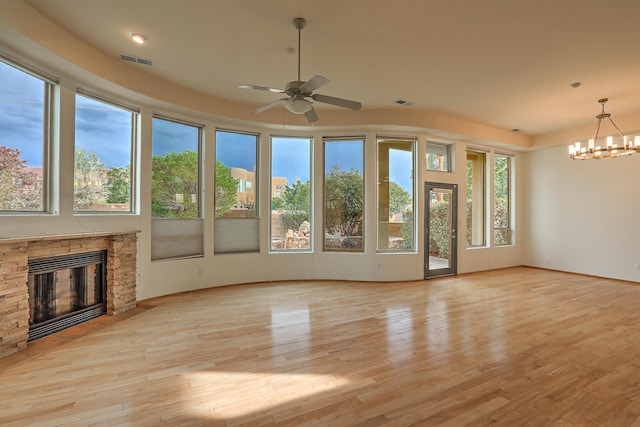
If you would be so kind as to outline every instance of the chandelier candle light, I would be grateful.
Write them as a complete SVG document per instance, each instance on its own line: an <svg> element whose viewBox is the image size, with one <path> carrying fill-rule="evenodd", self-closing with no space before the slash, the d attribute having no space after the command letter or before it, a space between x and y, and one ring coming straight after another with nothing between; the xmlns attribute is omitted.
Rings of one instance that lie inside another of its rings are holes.
<svg viewBox="0 0 640 427"><path fill-rule="evenodd" d="M595 117L598 119L595 132L594 137L588 140L588 145L582 147L580 142L576 142L569 146L569 154L571 159L578 159L582 160L591 159L611 158L629 155L636 153L640 153L640 136L635 136L632 141L630 136L621 134L622 133L612 119L610 114L605 112L605 104L609 98L603 98L597 101L602 105L602 112ZM597 145L601 122L605 118L609 120L617 132L618 135L606 137L606 146ZM621 141L621 145L617 144Z"/></svg>

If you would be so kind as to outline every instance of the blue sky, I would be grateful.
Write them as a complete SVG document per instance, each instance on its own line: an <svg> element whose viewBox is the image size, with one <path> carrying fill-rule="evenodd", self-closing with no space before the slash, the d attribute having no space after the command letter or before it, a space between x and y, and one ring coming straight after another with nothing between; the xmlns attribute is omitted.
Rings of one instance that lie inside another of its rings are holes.
<svg viewBox="0 0 640 427"><path fill-rule="evenodd" d="M42 166L42 143L43 139L42 112L44 100L44 82L10 66L0 62L0 145L21 149L21 159L27 160L28 166ZM76 146L94 151L106 168L126 166L130 162L131 112L79 95L76 106ZM272 151L272 176L286 176L289 185L299 179L304 182L310 178L311 140L306 138L274 137ZM180 152L186 150L197 151L197 128L161 119L153 119L153 155L160 155L170 151ZM218 132L217 158L228 166L239 167L252 171L255 165L255 136L228 132ZM326 171L337 165L346 170L355 169L362 171L362 146L360 141L345 141L338 143L331 143L325 159ZM405 166L411 164L411 153L398 150L390 150L390 179L411 190L411 171ZM320 164L320 159L316 159L316 164Z"/></svg>
<svg viewBox="0 0 640 427"><path fill-rule="evenodd" d="M364 160L364 144L363 140L348 140L346 141L329 141L325 142L325 174L329 172L336 166L343 170L349 171L353 169L359 171L362 175L364 172L364 168L363 164Z"/></svg>
<svg viewBox="0 0 640 427"><path fill-rule="evenodd" d="M235 167L242 168L248 171L254 171L256 163L256 149L257 139L255 135L236 133L234 132L216 131L216 160L219 160L228 167Z"/></svg>
<svg viewBox="0 0 640 427"><path fill-rule="evenodd" d="M412 168L407 168L407 165L412 165L412 153L408 151L392 149L389 153L389 180L398 184L412 193Z"/></svg>
<svg viewBox="0 0 640 427"><path fill-rule="evenodd" d="M93 151L104 164L106 168L119 167L125 167L130 164L131 154L131 135L132 113L83 96L76 96L75 144L77 148L81 148L87 151Z"/></svg>
<svg viewBox="0 0 640 427"><path fill-rule="evenodd" d="M277 177L286 177L289 185L299 179L302 183L308 181L310 176L311 140L308 138L296 138L274 137L272 140L272 167L272 176Z"/></svg>
<svg viewBox="0 0 640 427"><path fill-rule="evenodd" d="M162 155L169 152L182 152L188 150L198 153L198 128L196 127L170 121L162 119L154 118L152 124L152 155Z"/></svg>
<svg viewBox="0 0 640 427"><path fill-rule="evenodd" d="M44 82L30 76L19 70L0 62L0 144L12 148L18 148L21 152L21 159L27 160L29 166L42 166L43 152L43 124Z"/></svg>

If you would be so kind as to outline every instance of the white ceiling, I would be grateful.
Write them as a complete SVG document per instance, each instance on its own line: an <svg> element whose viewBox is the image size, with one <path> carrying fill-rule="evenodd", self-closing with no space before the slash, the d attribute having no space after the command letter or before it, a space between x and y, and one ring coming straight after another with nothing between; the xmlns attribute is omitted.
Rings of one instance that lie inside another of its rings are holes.
<svg viewBox="0 0 640 427"><path fill-rule="evenodd" d="M244 83L283 88L297 73L297 32L291 21L299 15L308 21L302 33L302 81L318 73L332 80L317 93L361 101L364 109L414 109L431 111L507 129L520 128L525 134L536 135L593 122L600 111L597 99L609 96L607 110L615 116L640 112L640 0L625 0L335 0L25 0L28 4L90 45L114 57L124 53L154 60L154 66L144 70L171 81L253 108L279 98L275 93L238 89ZM133 30L145 34L149 41L143 46L134 45L128 36ZM393 104L398 98L415 104L411 108ZM316 105L320 116L322 110L336 107ZM569 85L574 82L582 82L576 90Z"/></svg>

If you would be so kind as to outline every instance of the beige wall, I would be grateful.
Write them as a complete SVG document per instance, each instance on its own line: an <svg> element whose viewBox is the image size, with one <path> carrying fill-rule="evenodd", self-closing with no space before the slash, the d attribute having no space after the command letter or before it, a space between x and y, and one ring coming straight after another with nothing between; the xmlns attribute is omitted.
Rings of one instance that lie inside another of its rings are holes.
<svg viewBox="0 0 640 427"><path fill-rule="evenodd" d="M567 148L563 145L534 151L526 155L528 169L523 180L527 185L527 200L525 208L528 226L525 238L525 256L522 263L537 267L555 269L640 282L640 240L637 225L640 214L640 155L605 160L589 161L570 160Z"/></svg>

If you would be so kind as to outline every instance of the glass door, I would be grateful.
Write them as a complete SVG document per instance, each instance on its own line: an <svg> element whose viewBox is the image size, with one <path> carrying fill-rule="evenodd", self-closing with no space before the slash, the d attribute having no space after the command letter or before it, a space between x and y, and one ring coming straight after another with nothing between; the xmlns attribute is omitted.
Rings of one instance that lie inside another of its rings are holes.
<svg viewBox="0 0 640 427"><path fill-rule="evenodd" d="M426 182L425 187L425 210L427 217L425 221L425 279L453 275L457 275L457 185L453 184L434 183Z"/></svg>

